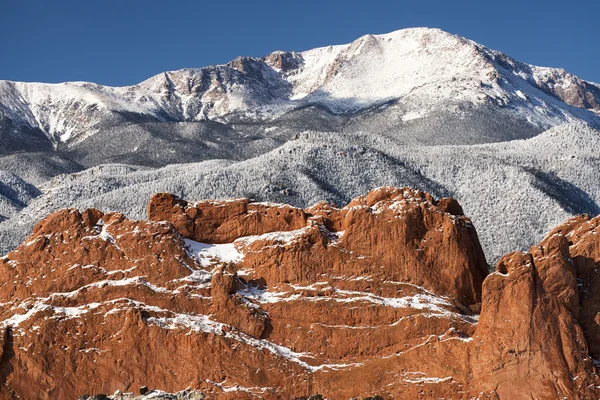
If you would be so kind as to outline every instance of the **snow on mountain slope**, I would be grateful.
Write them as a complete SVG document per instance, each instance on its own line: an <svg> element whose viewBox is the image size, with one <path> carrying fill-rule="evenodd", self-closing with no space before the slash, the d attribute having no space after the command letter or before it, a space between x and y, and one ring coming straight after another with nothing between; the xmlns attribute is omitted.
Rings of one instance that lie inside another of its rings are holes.
<svg viewBox="0 0 600 400"><path fill-rule="evenodd" d="M15 175L0 169L0 222L11 217L16 214L29 203L33 199L42 193L34 186Z"/></svg>
<svg viewBox="0 0 600 400"><path fill-rule="evenodd" d="M546 128L568 122L585 121L598 125L600 108L600 87L558 69L536 67L521 63L509 57L468 40L436 29L412 28L381 35L366 35L349 44L319 48L302 52L274 52L262 58L240 57L225 65L166 72L130 87L110 87L84 82L49 84L0 81L0 118L11 119L16 126L39 129L56 143L77 143L107 127L133 121L196 121L209 119L226 122L232 119L271 120L290 110L310 104L319 104L334 112L347 114L392 100L401 102L404 106L403 120L407 121L422 118L432 112L460 112L463 104L476 107L490 105L508 110L514 118L520 118L539 128Z"/></svg>
<svg viewBox="0 0 600 400"><path fill-rule="evenodd" d="M599 213L598 163L600 115L600 87L561 70L528 65L466 39L436 29L414 28L385 34L364 36L349 44L296 52L276 51L262 58L240 57L227 64L162 73L134 86L110 87L82 82L51 84L0 81L0 217L10 219L0 224L0 254L17 244L36 221L57 208L76 206L122 211L135 218L142 218L147 197L160 190L195 199L243 196L304 206L325 198L341 204L373 188L385 185L418 187L438 197L452 195L460 201L477 226L489 259L539 241L541 234L570 215L582 212Z"/></svg>
<svg viewBox="0 0 600 400"><path fill-rule="evenodd" d="M16 216L0 224L0 241L5 251L19 243L37 220L57 209L68 207L96 207L104 211L120 211L133 218L145 218L147 200L156 192L169 192L188 199L246 197L262 201L283 202L299 206L306 206L324 198L338 204L345 204L356 195L378 186L408 186L423 189L437 197L452 196L459 200L464 209L472 218L489 262L510 251L527 248L542 238L546 231L570 216L580 213L600 214L600 188L597 183L600 172L600 132L584 124L572 124L554 128L531 139L481 145L457 146L405 146L383 135L362 133L340 135L323 132L306 133L263 155L243 161L212 160L194 164L172 165L158 169L143 169L116 165L96 167L74 174L59 176L39 187L44 194L34 200Z"/></svg>
<svg viewBox="0 0 600 400"><path fill-rule="evenodd" d="M480 83L489 81L494 68L480 53L475 45L464 39L437 30L407 29L384 35L366 35L346 46L311 50L301 54L306 62L298 74L289 79L312 99L326 102L328 98L339 111L344 111L353 107L364 107L389 100L400 98L407 100L426 97L427 103L431 105L446 100L480 102L485 94L501 94L498 88L487 89L478 87ZM325 65L319 68L324 52L332 54ZM307 82L310 86L309 91L303 90Z"/></svg>

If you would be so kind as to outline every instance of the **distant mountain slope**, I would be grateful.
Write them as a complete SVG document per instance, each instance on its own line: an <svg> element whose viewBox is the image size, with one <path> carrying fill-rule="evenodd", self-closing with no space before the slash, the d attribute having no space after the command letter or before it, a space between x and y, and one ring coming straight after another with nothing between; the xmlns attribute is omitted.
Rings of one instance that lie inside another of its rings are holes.
<svg viewBox="0 0 600 400"><path fill-rule="evenodd" d="M0 249L0 253L13 248L31 228L33 223L55 209L73 206L123 211L133 218L143 218L145 201L155 192L164 191L190 198L225 198L242 196L303 206L325 198L342 205L359 194L384 185L417 187L438 196L455 196L482 231L482 243L490 261L511 250L522 249L540 240L542 233L569 216L580 212L599 213L600 87L559 69L531 66L466 39L435 29L413 28L382 35L366 35L347 45L325 47L301 52L274 52L262 58L240 57L225 65L166 72L130 87L110 87L84 82L49 84L0 81L0 221Z"/></svg>
<svg viewBox="0 0 600 400"><path fill-rule="evenodd" d="M1 222L11 217L25 207L33 199L42 193L34 186L13 174L0 170L0 222Z"/></svg>
<svg viewBox="0 0 600 400"><path fill-rule="evenodd" d="M310 105L319 105L332 114L351 115L356 112L391 102L400 106L390 118L406 122L436 114L461 115L485 106L505 111L504 118L527 123L539 131L561 123L581 121L597 123L600 110L600 86L580 79L563 70L531 66L466 39L436 29L413 28L382 35L366 35L347 45L331 46L300 52L274 52L262 58L240 57L225 65L165 72L134 86L110 87L84 82L49 84L0 81L0 139L5 150L25 146L14 142L14 132L37 133L39 137L22 139L45 147L47 139L56 146L73 146L110 127L146 122L218 121L228 123L251 123L271 121L290 111Z"/></svg>
<svg viewBox="0 0 600 400"><path fill-rule="evenodd" d="M323 198L341 205L368 189L384 185L418 187L438 197L454 196L477 225L483 247L490 262L508 251L526 248L543 237L543 233L572 215L580 213L598 214L600 201L600 132L582 124L572 124L554 128L532 139L481 145L449 146L406 146L380 134L364 134L306 133L263 155L243 161L217 160L153 169L115 165L96 167L72 175L62 175L39 187L45 193L33 201L15 217L0 224L0 242L6 251L19 243L37 220L57 209L65 207L97 207L106 211L121 211L133 218L144 218L147 200L156 192L170 192L189 199L238 197L244 196L263 201L284 202L304 207Z"/></svg>

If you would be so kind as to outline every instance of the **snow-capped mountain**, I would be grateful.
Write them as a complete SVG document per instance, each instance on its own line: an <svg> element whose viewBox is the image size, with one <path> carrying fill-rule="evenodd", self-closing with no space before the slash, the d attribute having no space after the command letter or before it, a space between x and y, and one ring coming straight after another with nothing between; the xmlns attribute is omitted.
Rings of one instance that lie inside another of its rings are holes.
<svg viewBox="0 0 600 400"><path fill-rule="evenodd" d="M600 87L559 69L531 66L466 39L435 29L415 28L382 35L367 35L349 44L296 52L276 51L262 58L240 57L225 65L166 72L129 87L110 87L84 82L52 84L0 81L0 329L2 334L0 398L62 398L81 394L81 399L132 399L135 387L144 399L319 398L387 398L514 398L527 394L544 398L599 398L600 284L595 266L600 265L600 215L600 190Z"/></svg>
<svg viewBox="0 0 600 400"><path fill-rule="evenodd" d="M312 105L319 105L330 113L347 115L376 106L393 103L400 106L393 117L407 122L441 112L460 114L472 108L491 107L507 110L514 119L526 121L540 130L563 123L581 121L597 124L600 119L600 86L583 80L561 69L537 67L518 62L508 56L466 39L436 29L413 28L382 35L366 35L349 44L319 48L302 52L274 52L262 58L240 57L225 65L165 72L136 85L125 87L110 87L84 82L52 84L0 81L0 129L13 132L39 130L55 145L62 143L73 145L106 128L132 122L233 121L271 121L289 111ZM0 139L8 134L0 130Z"/></svg>
<svg viewBox="0 0 600 400"><path fill-rule="evenodd" d="M415 28L382 35L367 35L347 45L325 47L297 53L276 51L262 58L242 57L224 65L162 73L134 86L113 88L90 83L41 84L0 81L0 222L0 253L13 249L30 230L37 220L62 207L90 207L123 212L130 217L142 218L146 199L159 190L197 198L222 198L242 196L303 206L325 199L341 204L379 185L420 187L437 196L455 196L482 229L482 243L490 261L511 250L528 248L555 224L576 213L600 213L599 165L600 127L600 87L561 70L531 66L466 39L435 29Z"/></svg>

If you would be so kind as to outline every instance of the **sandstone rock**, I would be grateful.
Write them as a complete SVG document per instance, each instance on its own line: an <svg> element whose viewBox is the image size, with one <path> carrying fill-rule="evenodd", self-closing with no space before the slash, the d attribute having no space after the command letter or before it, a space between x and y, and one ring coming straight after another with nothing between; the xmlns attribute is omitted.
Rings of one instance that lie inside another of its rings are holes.
<svg viewBox="0 0 600 400"><path fill-rule="evenodd" d="M570 258L575 266L579 285L579 308L575 314L583 330L589 346L591 356L596 360L600 358L600 301L600 217L590 218L586 214L570 219L550 232L544 242L550 241L558 235L564 235L569 246Z"/></svg>
<svg viewBox="0 0 600 400"><path fill-rule="evenodd" d="M237 245L250 247L244 264L252 270L254 279L262 279L272 286L285 282L305 283L314 281L323 274L333 272L345 275L378 275L382 279L412 283L453 298L466 305L480 303L480 286L487 272L487 265L474 228L469 219L461 215L455 215L439 208L428 194L406 188L380 188L354 200L341 210L322 202L305 210L283 205L251 203L246 199L216 202L206 201L190 204L162 193L153 196L148 207L149 219L170 221L182 236L201 242L214 243L229 243L248 236L264 235L239 241ZM462 208L453 200L444 199L440 204L458 214L462 214ZM286 232L297 231L293 235L265 235L270 232ZM266 251L256 252L251 249L265 247ZM290 238L285 244L280 240L281 236Z"/></svg>
<svg viewBox="0 0 600 400"><path fill-rule="evenodd" d="M482 311L475 335L473 345L477 360L473 365L473 377L480 382L496 382L495 390L500 398L517 398L526 394L538 396L538 398L595 398L597 379L592 360L589 356L583 332L576 319L578 304L577 286L574 265L569 259L568 246L564 236L555 236L550 240L532 248L529 253L516 252L507 255L498 262L497 271L484 280Z"/></svg>
<svg viewBox="0 0 600 400"><path fill-rule="evenodd" d="M285 205L273 205L266 203L250 203L248 199L237 199L222 201L202 201L194 204L190 204L169 194L159 193L151 198L148 208L148 216L150 221L170 221L182 235L200 242L219 243L227 243L243 236L258 235L275 231L287 231L301 228L306 225L307 216L303 210Z"/></svg>
<svg viewBox="0 0 600 400"><path fill-rule="evenodd" d="M213 275L211 284L212 306L212 316L217 320L226 324L234 327L254 338L260 338L267 327L268 322L268 318L265 312L257 305L247 301L242 296L235 293L240 287L236 273L229 270L226 265L221 265Z"/></svg>
<svg viewBox="0 0 600 400"><path fill-rule="evenodd" d="M475 229L458 203L451 199L436 200L426 193L406 188L379 188L341 208L323 202L304 210L284 205L253 203L246 199L189 203L168 194L154 195L148 207L150 222L129 220L119 213L104 214L97 210L62 210L39 222L26 242L0 260L0 368L1 398L71 398L86 393L130 393L145 385L172 393L152 392L152 398L191 399L309 398L317 392L328 398L382 398L577 399L598 398L600 385L592 357L600 349L598 312L600 244L596 231L600 221L583 217L569 220L528 252L507 254L489 276Z"/></svg>

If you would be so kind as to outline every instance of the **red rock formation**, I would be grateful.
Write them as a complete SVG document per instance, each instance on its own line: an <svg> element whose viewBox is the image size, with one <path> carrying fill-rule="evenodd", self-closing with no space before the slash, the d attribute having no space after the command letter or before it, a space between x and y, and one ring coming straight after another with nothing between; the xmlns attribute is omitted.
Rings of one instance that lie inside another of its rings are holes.
<svg viewBox="0 0 600 400"><path fill-rule="evenodd" d="M236 272L227 271L226 266L222 265L213 273L211 285L212 307L212 316L217 320L223 323L231 326L255 338L259 338L263 335L268 324L268 318L266 313L257 305L248 301L242 296L235 293L240 288L241 284L238 280Z"/></svg>
<svg viewBox="0 0 600 400"><path fill-rule="evenodd" d="M600 349L597 294L600 241L596 236L597 221L581 218L569 221L528 253L512 253L499 260L497 271L489 276L474 227L453 199L434 200L428 194L409 189L381 188L339 209L322 202L305 210L283 205L252 203L245 199L190 204L167 194L154 195L149 205L150 222L126 220L120 213L104 214L97 210L62 210L40 221L24 244L0 260L0 325L2 329L0 364L0 398L48 399L71 398L84 394L133 391L142 386L175 392L188 388L200 389L211 398L293 398L318 393L337 399L380 395L386 398L579 399L600 397L599 382L591 356Z"/></svg>
<svg viewBox="0 0 600 400"><path fill-rule="evenodd" d="M148 215L150 221L170 221L183 236L202 242L217 243L229 243L242 236L258 235L276 231L287 231L301 228L306 226L307 216L303 210L285 205L273 205L258 203L250 203L248 199L237 199L222 201L202 201L191 205L169 193L160 193L153 196L148 206Z"/></svg>
<svg viewBox="0 0 600 400"><path fill-rule="evenodd" d="M564 235L568 242L570 256L575 266L577 277L579 281L579 302L580 306L577 317L588 343L592 357L596 360L600 359L600 217L590 218L586 214L573 218L552 230L548 235L544 242L552 240L556 235Z"/></svg>
<svg viewBox="0 0 600 400"><path fill-rule="evenodd" d="M247 199L227 201L206 201L190 204L163 192L153 196L148 207L149 219L153 221L170 221L183 236L205 243L230 243L247 236L298 230L284 242L276 235L266 235L236 242L237 247L250 247L243 264L249 267L253 278L265 280L271 287L284 282L300 283L315 282L322 274L335 273L353 276L375 276L379 279L412 283L470 305L480 302L480 286L487 272L486 262L475 231L469 219L463 216L461 207L453 200L441 199L439 208L428 194L410 189L382 188L354 200L341 210L322 203L305 210L285 205L258 203L249 203ZM458 215L450 214L446 209L454 210Z"/></svg>
<svg viewBox="0 0 600 400"><path fill-rule="evenodd" d="M525 393L535 394L540 398L596 398L599 393L596 388L598 381L582 330L577 321L579 305L575 267L569 257L568 243L563 235L555 235L538 246L532 247L529 253L514 252L504 256L498 263L496 273L490 275L484 282L482 311L474 338L477 360L473 365L474 379L481 382L497 381L495 390L500 398L517 398Z"/></svg>

